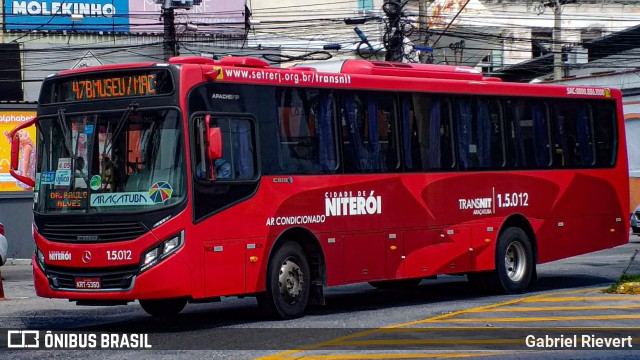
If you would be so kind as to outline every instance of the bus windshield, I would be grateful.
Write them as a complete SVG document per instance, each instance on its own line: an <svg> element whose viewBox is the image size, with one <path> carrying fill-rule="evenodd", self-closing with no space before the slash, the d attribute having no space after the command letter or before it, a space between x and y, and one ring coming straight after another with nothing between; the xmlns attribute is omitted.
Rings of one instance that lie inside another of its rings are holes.
<svg viewBox="0 0 640 360"><path fill-rule="evenodd" d="M90 113L67 113L61 108L57 115L39 118L38 133L39 140L35 195L35 210L41 213L76 213L145 211L172 205L181 201L186 194L182 128L179 111L174 108L158 109L138 109L133 105L124 110Z"/></svg>

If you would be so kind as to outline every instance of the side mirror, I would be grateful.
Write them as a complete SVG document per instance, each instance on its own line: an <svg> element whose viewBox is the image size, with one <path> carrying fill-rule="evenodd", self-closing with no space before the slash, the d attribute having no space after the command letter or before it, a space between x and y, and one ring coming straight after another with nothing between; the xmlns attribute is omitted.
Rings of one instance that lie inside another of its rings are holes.
<svg viewBox="0 0 640 360"><path fill-rule="evenodd" d="M208 157L212 160L218 159L222 157L222 138L220 128L216 127L217 128L212 128L208 129Z"/></svg>

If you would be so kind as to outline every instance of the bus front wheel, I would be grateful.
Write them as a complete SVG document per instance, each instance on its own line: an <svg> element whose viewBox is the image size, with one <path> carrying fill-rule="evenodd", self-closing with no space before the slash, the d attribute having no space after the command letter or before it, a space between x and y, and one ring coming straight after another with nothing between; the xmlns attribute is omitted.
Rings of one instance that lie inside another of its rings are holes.
<svg viewBox="0 0 640 360"><path fill-rule="evenodd" d="M264 310L270 315L285 319L289 319L301 316L305 309L308 302L310 290L310 275L308 262L305 253L299 244L295 242L290 241L285 243L277 249L268 266L266 291L258 295L257 299L260 306Z"/></svg>
<svg viewBox="0 0 640 360"><path fill-rule="evenodd" d="M177 298L173 299L147 300L139 300L140 304L144 311L151 315L155 317L165 317L172 316L176 315L182 311L186 305L188 299L184 298Z"/></svg>

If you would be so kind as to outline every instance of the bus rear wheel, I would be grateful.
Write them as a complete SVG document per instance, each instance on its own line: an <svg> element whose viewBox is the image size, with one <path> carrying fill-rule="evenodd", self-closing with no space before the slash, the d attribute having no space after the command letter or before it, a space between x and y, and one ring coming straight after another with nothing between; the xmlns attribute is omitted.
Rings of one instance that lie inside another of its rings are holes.
<svg viewBox="0 0 640 360"><path fill-rule="evenodd" d="M146 300L139 300L140 304L144 311L151 315L155 317L165 317L174 316L181 312L185 307L187 302L187 298L176 298L174 299Z"/></svg>
<svg viewBox="0 0 640 360"><path fill-rule="evenodd" d="M289 319L298 317L302 315L308 303L310 290L310 274L308 261L304 252L300 245L296 242L288 241L278 248L269 263L267 274L267 284L266 291L257 296L259 306L270 315L285 319Z"/></svg>
<svg viewBox="0 0 640 360"><path fill-rule="evenodd" d="M532 246L526 233L520 228L512 227L506 229L500 236L497 244L496 265L497 275L501 285L505 292L511 294L524 292L530 284L534 267Z"/></svg>
<svg viewBox="0 0 640 360"><path fill-rule="evenodd" d="M492 271L480 272L466 274L469 280L477 290L491 292L495 292L511 294L520 293L524 292L529 286L535 273L535 265L531 243L527 235L522 229L515 227L509 227L502 232L498 239L496 249L496 269Z"/></svg>

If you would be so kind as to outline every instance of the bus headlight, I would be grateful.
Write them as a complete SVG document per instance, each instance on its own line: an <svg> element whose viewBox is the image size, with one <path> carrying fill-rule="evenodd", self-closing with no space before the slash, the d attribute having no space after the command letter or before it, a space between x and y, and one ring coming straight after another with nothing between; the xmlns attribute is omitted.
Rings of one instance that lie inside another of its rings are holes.
<svg viewBox="0 0 640 360"><path fill-rule="evenodd" d="M168 254L174 251L181 243L181 236L177 236L164 242L164 248L162 253L163 255Z"/></svg>
<svg viewBox="0 0 640 360"><path fill-rule="evenodd" d="M44 265L45 257L43 253L36 247L35 251L36 259L37 263L41 270L44 270Z"/></svg>
<svg viewBox="0 0 640 360"><path fill-rule="evenodd" d="M184 230L178 234L164 241L143 253L141 264L141 272L142 272L154 266L176 251L181 248L184 243Z"/></svg>
<svg viewBox="0 0 640 360"><path fill-rule="evenodd" d="M158 257L158 252L159 254L158 248L155 248L145 253L142 268L142 270L145 270L150 267L154 265L157 261Z"/></svg>

